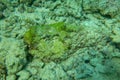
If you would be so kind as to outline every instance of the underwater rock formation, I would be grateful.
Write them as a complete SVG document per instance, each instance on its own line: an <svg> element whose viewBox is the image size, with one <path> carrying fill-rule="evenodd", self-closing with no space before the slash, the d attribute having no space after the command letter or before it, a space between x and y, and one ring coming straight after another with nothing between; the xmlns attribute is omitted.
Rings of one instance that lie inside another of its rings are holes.
<svg viewBox="0 0 120 80"><path fill-rule="evenodd" d="M120 80L120 39L120 19L119 15L120 9L120 0L0 0L0 80L45 80L43 79L50 80Z"/></svg>

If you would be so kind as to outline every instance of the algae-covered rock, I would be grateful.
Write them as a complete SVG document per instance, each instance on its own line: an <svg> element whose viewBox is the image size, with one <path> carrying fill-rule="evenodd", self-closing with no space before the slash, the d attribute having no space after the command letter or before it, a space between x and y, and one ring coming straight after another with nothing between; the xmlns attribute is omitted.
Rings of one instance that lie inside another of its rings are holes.
<svg viewBox="0 0 120 80"><path fill-rule="evenodd" d="M80 27L72 26L73 25L66 26L68 25L62 22L59 22L57 23L47 25L35 26L30 27L30 29L26 32L24 36L24 40L27 44L29 48L29 53L35 57L40 58L42 60L46 61L51 60L62 59L66 57L69 47L70 49L71 39L72 37L79 28Z"/></svg>
<svg viewBox="0 0 120 80"><path fill-rule="evenodd" d="M114 46L117 48L120 48L120 31L119 33L120 30L118 29L114 29L112 35L110 35L110 37Z"/></svg>
<svg viewBox="0 0 120 80"><path fill-rule="evenodd" d="M113 17L119 14L120 6L120 1L118 0L83 0L83 8L85 12L89 13L93 12L91 13L99 13L107 17L108 18Z"/></svg>
<svg viewBox="0 0 120 80"><path fill-rule="evenodd" d="M52 62L48 63L43 69L42 68L40 74L39 72L39 76L40 76L42 80L70 80L70 78L71 77L67 76L67 74L59 64L55 64L54 62Z"/></svg>
<svg viewBox="0 0 120 80"><path fill-rule="evenodd" d="M119 43L120 45L120 30L116 29L114 30L113 31L113 35L109 36L111 37L113 42L115 43Z"/></svg>
<svg viewBox="0 0 120 80"><path fill-rule="evenodd" d="M27 62L26 59L26 54L24 48L23 41L21 40L17 40L13 38L7 38L3 36L0 36L1 39L0 44L0 80L15 80L16 78L16 73L21 70L26 63Z"/></svg>
<svg viewBox="0 0 120 80"><path fill-rule="evenodd" d="M111 64L115 65L113 67L116 71L116 73L120 74L120 58L118 57L113 57L111 60Z"/></svg>
<svg viewBox="0 0 120 80"><path fill-rule="evenodd" d="M14 75L23 68L23 67L26 63L27 62L26 59L26 54L24 48L23 42L21 40L17 40L13 38L11 38L7 40L9 42L6 42L6 44L8 47L9 48L6 47L5 50L7 48L7 53L5 57L5 63L7 71L7 75L10 76L11 74L15 74Z"/></svg>

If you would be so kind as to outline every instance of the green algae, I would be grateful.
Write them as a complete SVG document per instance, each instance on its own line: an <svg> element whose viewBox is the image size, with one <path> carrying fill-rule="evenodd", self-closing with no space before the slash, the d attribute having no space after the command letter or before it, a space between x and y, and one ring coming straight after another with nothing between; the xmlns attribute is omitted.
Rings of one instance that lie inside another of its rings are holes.
<svg viewBox="0 0 120 80"><path fill-rule="evenodd" d="M29 48L29 50L28 50L31 55L33 55L33 57L38 58L45 61L52 61L50 60L54 61L59 59L60 60L66 57L67 54L70 48L71 42L72 44L71 40L72 36L77 32L79 28L75 26L65 24L64 22L57 22L59 23L55 23L46 25L34 26L30 27L28 31L24 34L24 40L27 44Z"/></svg>

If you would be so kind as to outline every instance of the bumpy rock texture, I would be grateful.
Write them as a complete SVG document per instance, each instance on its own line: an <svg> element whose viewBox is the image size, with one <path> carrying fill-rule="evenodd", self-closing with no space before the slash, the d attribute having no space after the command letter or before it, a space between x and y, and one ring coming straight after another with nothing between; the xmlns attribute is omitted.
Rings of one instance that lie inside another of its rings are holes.
<svg viewBox="0 0 120 80"><path fill-rule="evenodd" d="M0 3L0 80L119 80L120 78L120 25L120 1L118 0L1 0ZM49 28L42 26L45 25L55 24L55 27L61 28L57 22L61 22L66 23L70 30L68 32L64 29L59 31L55 28L49 26ZM61 59L61 55L59 56L57 55L58 53L63 54L67 52L68 51L67 55L62 55L62 57L66 57ZM66 47L66 44L70 44L69 47ZM53 54L57 54L54 58ZM74 27L80 28L78 29L72 27ZM45 55L46 52L49 55Z"/></svg>
<svg viewBox="0 0 120 80"><path fill-rule="evenodd" d="M88 1L83 0L83 10L84 8L85 12L96 13L100 13L100 14L109 18L109 17L113 17L119 14L120 7L119 3L120 5L120 1L118 0L86 0Z"/></svg>

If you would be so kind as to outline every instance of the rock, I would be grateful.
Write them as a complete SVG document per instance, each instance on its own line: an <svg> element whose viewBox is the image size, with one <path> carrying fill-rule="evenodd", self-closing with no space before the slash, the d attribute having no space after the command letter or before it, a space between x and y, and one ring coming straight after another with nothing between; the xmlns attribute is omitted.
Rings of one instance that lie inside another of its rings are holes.
<svg viewBox="0 0 120 80"><path fill-rule="evenodd" d="M114 57L111 59L111 63L113 64L113 67L118 74L120 74L120 58Z"/></svg>
<svg viewBox="0 0 120 80"><path fill-rule="evenodd" d="M30 73L27 71L23 70L17 73L17 75L18 77L19 75L18 80L28 80L30 76Z"/></svg>
<svg viewBox="0 0 120 80"><path fill-rule="evenodd" d="M0 14L0 19L3 19L5 17L1 11Z"/></svg>
<svg viewBox="0 0 120 80"><path fill-rule="evenodd" d="M110 18L115 16L119 14L120 6L120 1L118 0L100 0L102 1L96 0L83 0L83 8L85 12L90 13L96 12L95 13L99 12L107 18Z"/></svg>
<svg viewBox="0 0 120 80"><path fill-rule="evenodd" d="M69 80L71 79L67 76L66 71L65 73L61 66L56 64L52 62L48 64L40 71L39 75L40 74L41 79L46 80Z"/></svg>
<svg viewBox="0 0 120 80"><path fill-rule="evenodd" d="M4 11L6 9L6 5L4 3L0 2L0 11Z"/></svg>
<svg viewBox="0 0 120 80"><path fill-rule="evenodd" d="M24 48L22 44L23 44L22 41L18 40L16 40L11 38L7 40L9 41L5 44L7 44L9 48L7 51L7 54L5 58L6 59L5 62L6 67L7 71L7 73L8 75L15 74L20 70L22 69L22 68L26 63L26 54L24 50Z"/></svg>
<svg viewBox="0 0 120 80"><path fill-rule="evenodd" d="M16 76L14 75L8 75L6 78L6 80L16 80Z"/></svg>

